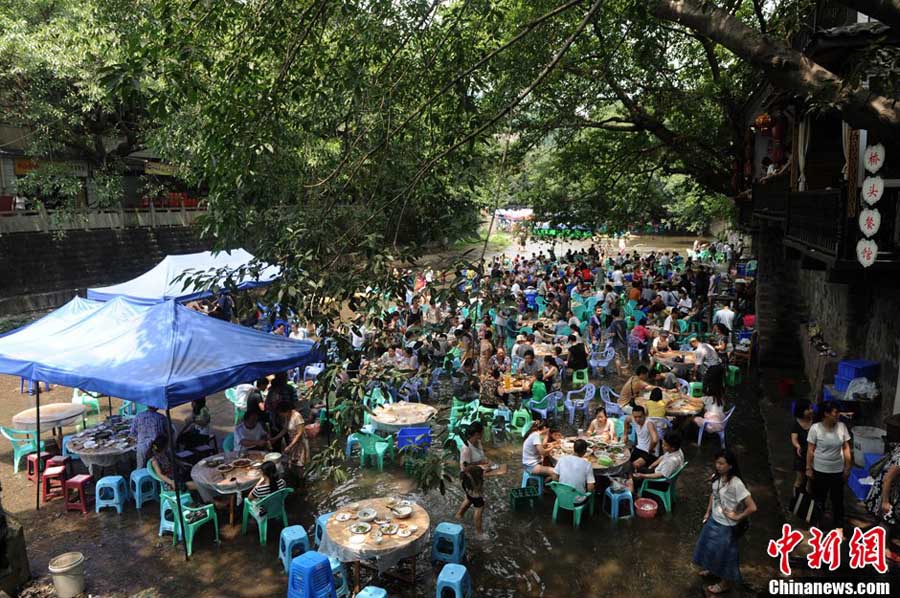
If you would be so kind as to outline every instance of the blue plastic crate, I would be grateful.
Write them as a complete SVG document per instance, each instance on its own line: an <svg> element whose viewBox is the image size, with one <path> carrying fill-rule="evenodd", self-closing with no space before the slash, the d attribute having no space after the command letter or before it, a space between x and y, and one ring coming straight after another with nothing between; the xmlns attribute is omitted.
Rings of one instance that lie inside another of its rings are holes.
<svg viewBox="0 0 900 598"><path fill-rule="evenodd" d="M853 378L848 378L841 376L836 376L834 381L834 385L835 389L841 392L846 391L849 385Z"/></svg>
<svg viewBox="0 0 900 598"><path fill-rule="evenodd" d="M862 468L852 468L848 480L848 486L856 497L860 500L864 500L872 486L872 484L864 484L860 483L860 480L868 477L868 471Z"/></svg>
<svg viewBox="0 0 900 598"><path fill-rule="evenodd" d="M883 454L873 453L864 453L864 469L867 471L879 460L883 457Z"/></svg>
<svg viewBox="0 0 900 598"><path fill-rule="evenodd" d="M874 381L877 377L879 366L879 362L868 360L844 360L838 363L837 376L851 380L858 377L864 377Z"/></svg>

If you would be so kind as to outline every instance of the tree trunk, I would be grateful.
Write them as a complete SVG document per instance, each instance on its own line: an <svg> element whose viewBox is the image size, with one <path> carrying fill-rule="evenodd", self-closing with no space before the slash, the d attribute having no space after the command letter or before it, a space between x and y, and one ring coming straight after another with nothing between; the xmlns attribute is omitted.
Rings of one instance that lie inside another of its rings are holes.
<svg viewBox="0 0 900 598"><path fill-rule="evenodd" d="M773 85L780 89L810 98L819 103L832 105L841 112L842 118L853 127L872 130L888 138L897 138L900 131L900 114L896 100L874 94L864 89L844 87L841 78L788 46L785 42L757 32L726 12L714 7L703 8L694 0L653 0L650 5L651 12L660 19L676 22L719 43L740 58L763 70Z"/></svg>
<svg viewBox="0 0 900 598"><path fill-rule="evenodd" d="M900 28L900 0L837 0L842 4L848 7L878 20L885 24L895 28Z"/></svg>

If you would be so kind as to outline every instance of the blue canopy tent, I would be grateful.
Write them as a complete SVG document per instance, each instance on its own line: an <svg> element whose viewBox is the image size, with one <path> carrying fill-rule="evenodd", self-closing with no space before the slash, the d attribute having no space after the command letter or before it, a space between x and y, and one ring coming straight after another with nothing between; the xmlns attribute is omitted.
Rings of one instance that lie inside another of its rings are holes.
<svg viewBox="0 0 900 598"><path fill-rule="evenodd" d="M139 303L152 304L173 300L185 302L209 296L213 293L207 289L194 290L193 285L185 285L185 276L201 273L210 274L219 272L223 274L217 282L218 287L224 286L226 276L233 275L240 268L248 265L255 259L253 255L242 249L218 252L205 252L167 256L155 267L134 279L116 285L88 289L87 294L88 300L107 301L120 296ZM242 290L270 284L280 275L278 266L264 266L256 277L248 271L234 281L238 289Z"/></svg>
<svg viewBox="0 0 900 598"><path fill-rule="evenodd" d="M16 330L0 338L0 373L107 394L165 410L171 422L170 408L257 377L322 360L317 345L310 341L299 341L268 334L206 316L171 301L149 306L118 298L95 309L87 302L76 300L35 323ZM40 434L40 388L36 395L38 443ZM74 315L81 309L81 318Z"/></svg>

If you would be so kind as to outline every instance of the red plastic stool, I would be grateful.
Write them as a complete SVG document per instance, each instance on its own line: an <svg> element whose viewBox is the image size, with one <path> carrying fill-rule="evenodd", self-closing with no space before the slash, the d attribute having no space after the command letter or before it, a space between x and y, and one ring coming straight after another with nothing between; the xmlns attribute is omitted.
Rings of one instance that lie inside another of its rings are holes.
<svg viewBox="0 0 900 598"><path fill-rule="evenodd" d="M66 471L66 476L67 478L70 472L71 460L69 456L56 455L47 460L47 467L54 467L63 466Z"/></svg>
<svg viewBox="0 0 900 598"><path fill-rule="evenodd" d="M63 497L65 482L67 478L66 466L47 467L42 475L41 481L42 487L42 501L47 502L55 498Z"/></svg>
<svg viewBox="0 0 900 598"><path fill-rule="evenodd" d="M27 475L27 479L31 481L37 481L38 470L36 465L40 457L40 471L46 470L47 462L52 456L49 452L41 452L40 455L33 453L27 455L26 469Z"/></svg>
<svg viewBox="0 0 900 598"><path fill-rule="evenodd" d="M91 501L94 493L87 488L93 481L92 476L85 474L80 474L68 479L64 481L65 498L66 502L65 506L66 510L73 510L80 511L85 514L89 511ZM71 491L74 491L74 499Z"/></svg>

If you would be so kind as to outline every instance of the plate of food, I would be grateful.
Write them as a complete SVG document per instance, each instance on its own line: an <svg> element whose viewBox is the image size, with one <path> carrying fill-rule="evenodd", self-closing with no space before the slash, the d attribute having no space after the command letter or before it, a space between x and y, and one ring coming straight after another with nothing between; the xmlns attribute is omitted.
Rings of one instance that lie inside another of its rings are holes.
<svg viewBox="0 0 900 598"><path fill-rule="evenodd" d="M232 465L237 468L241 468L248 467L252 464L252 460L245 458L240 458L232 461Z"/></svg>
<svg viewBox="0 0 900 598"><path fill-rule="evenodd" d="M374 520L377 516L377 512L372 508L365 508L360 510L357 514L358 519L363 522L369 522Z"/></svg>
<svg viewBox="0 0 900 598"><path fill-rule="evenodd" d="M383 525L388 523L390 522L386 519L381 518L377 518L372 522L378 525Z"/></svg>
<svg viewBox="0 0 900 598"><path fill-rule="evenodd" d="M398 530L397 535L398 537L405 538L411 536L413 532L410 529L406 528L407 529L402 529Z"/></svg>
<svg viewBox="0 0 900 598"><path fill-rule="evenodd" d="M365 543L366 539L366 536L362 535L356 535L350 537L349 542L354 545L361 544Z"/></svg>
<svg viewBox="0 0 900 598"><path fill-rule="evenodd" d="M397 534L399 530L399 526L396 524L385 524L380 527L381 533L384 535L392 535Z"/></svg>
<svg viewBox="0 0 900 598"><path fill-rule="evenodd" d="M217 468L216 468L219 472L226 473L232 471L234 468L234 466L230 464L224 464L217 466Z"/></svg>
<svg viewBox="0 0 900 598"><path fill-rule="evenodd" d="M353 516L349 513L344 512L342 513L338 513L335 517L337 522L344 522L349 521L352 517Z"/></svg>
<svg viewBox="0 0 900 598"><path fill-rule="evenodd" d="M413 505L413 502L407 499L403 499L405 500L400 500L398 503L399 506L404 507L408 507Z"/></svg>
<svg viewBox="0 0 900 598"><path fill-rule="evenodd" d="M265 461L279 461L282 457L281 453L275 452L266 453L263 459Z"/></svg>
<svg viewBox="0 0 900 598"><path fill-rule="evenodd" d="M359 522L354 524L349 527L349 531L353 534L361 535L362 534L367 534L371 529L371 524L364 522Z"/></svg>
<svg viewBox="0 0 900 598"><path fill-rule="evenodd" d="M206 466L211 467L217 467L223 464L224 460L220 457L213 457L205 460Z"/></svg>

